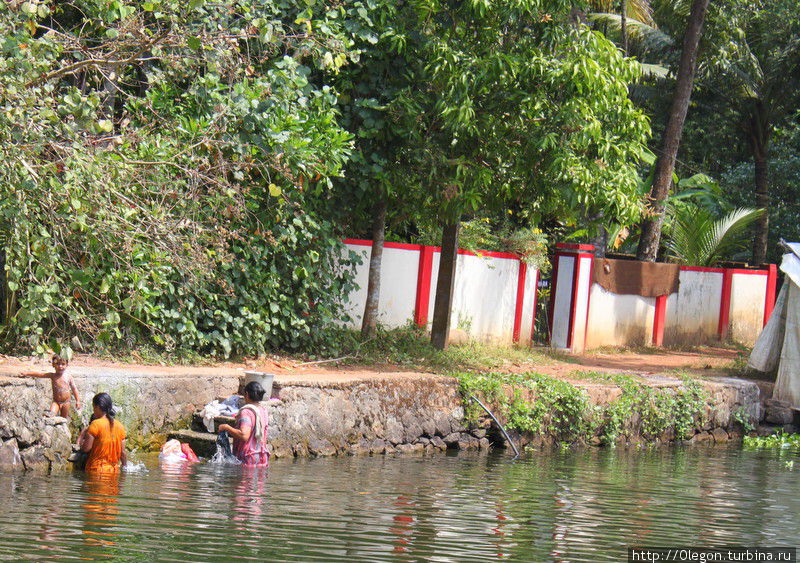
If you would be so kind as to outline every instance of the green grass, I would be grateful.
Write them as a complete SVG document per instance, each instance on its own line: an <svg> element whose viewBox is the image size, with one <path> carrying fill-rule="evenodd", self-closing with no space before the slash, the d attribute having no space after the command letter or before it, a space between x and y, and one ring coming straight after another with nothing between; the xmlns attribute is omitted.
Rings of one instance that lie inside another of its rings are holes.
<svg viewBox="0 0 800 563"><path fill-rule="evenodd" d="M432 346L428 334L414 326L389 330L379 330L375 338L360 342L360 336L354 332L342 335L341 356L351 356L342 362L349 365L366 364L393 364L404 368L441 373L456 371L474 371L501 370L518 366L540 365L551 361L554 357L551 353L529 348L507 346L471 341L461 344L452 344L445 350L438 350Z"/></svg>

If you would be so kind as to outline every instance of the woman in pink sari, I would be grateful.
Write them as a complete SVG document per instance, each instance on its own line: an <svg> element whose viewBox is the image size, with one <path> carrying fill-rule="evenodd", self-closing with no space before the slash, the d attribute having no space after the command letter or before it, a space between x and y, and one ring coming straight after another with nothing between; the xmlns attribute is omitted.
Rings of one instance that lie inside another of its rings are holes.
<svg viewBox="0 0 800 563"><path fill-rule="evenodd" d="M244 393L245 404L239 411L236 417L236 428L224 423L219 426L219 431L227 431L233 439L233 453L241 461L244 466L255 467L268 466L269 454L267 446L268 430L268 413L266 407L260 404L265 392L260 383L252 381L245 386Z"/></svg>

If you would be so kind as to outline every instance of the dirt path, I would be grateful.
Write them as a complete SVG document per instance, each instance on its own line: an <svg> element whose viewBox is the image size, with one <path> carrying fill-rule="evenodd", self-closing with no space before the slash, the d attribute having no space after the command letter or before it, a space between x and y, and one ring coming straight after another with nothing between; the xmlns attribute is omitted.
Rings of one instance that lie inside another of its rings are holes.
<svg viewBox="0 0 800 563"><path fill-rule="evenodd" d="M591 372L639 374L643 376L668 373L678 370L701 376L731 376L731 371L742 353L736 349L721 347L704 347L689 351L668 350L639 352L631 351L601 351L575 356L538 356L529 362L508 362L494 369L514 372L533 371L566 379L580 379L582 373ZM371 377L389 378L410 376L424 371L413 370L408 367L389 364L377 365L338 365L334 363L313 363L286 357L275 356L241 362L220 362L202 366L173 365L169 366L114 362L87 355L76 355L71 364L73 368L87 368L91 371L104 368L157 374L161 376L217 373L233 375L247 369L274 373L282 379L295 379L327 381ZM46 371L50 369L47 361L9 356L0 356L0 373L11 375L24 371Z"/></svg>

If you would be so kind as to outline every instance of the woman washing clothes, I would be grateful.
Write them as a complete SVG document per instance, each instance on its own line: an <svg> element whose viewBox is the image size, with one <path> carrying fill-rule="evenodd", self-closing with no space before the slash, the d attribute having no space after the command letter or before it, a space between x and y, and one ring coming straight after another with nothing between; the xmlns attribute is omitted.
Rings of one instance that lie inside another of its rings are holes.
<svg viewBox="0 0 800 563"><path fill-rule="evenodd" d="M268 415L266 407L261 404L265 392L260 383L252 381L244 387L244 396L245 404L239 411L236 417L236 427L226 424L219 424L219 432L227 431L233 439L233 454L241 461L244 466L257 467L268 466L269 454L267 446L268 428Z"/></svg>
<svg viewBox="0 0 800 563"><path fill-rule="evenodd" d="M94 411L92 421L87 429L80 436L78 442L82 451L89 453L85 467L86 472L114 472L118 470L120 461L123 468L127 464L127 458L125 447L126 432L123 425L114 419L116 414L111 397L106 393L97 393L92 401Z"/></svg>

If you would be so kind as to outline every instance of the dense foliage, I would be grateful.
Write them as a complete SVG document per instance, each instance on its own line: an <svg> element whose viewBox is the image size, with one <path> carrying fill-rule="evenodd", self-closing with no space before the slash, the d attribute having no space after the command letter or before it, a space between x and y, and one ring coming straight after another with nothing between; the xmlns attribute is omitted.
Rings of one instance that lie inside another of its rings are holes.
<svg viewBox="0 0 800 563"><path fill-rule="evenodd" d="M336 301L348 289L349 277L334 260L340 245L332 224L307 212L304 204L309 195L327 188L330 177L339 173L349 150L349 134L337 124L334 93L308 80L313 68L327 65L331 52L344 53L345 42L333 33L306 33L309 22L289 4L237 1L223 7L202 1L104 2L78 0L71 2L25 2L0 8L4 39L0 67L0 144L3 155L0 219L5 236L7 288L4 333L7 341L41 350L52 337L135 344L149 341L164 347L185 347L212 354L255 353L274 347L294 348L319 343L332 320L341 316Z"/></svg>
<svg viewBox="0 0 800 563"><path fill-rule="evenodd" d="M396 232L418 236L445 216L461 213L505 227L497 242L534 255L545 241L536 224L557 213L574 222L604 215L634 219L640 214L636 166L649 131L647 120L629 101L626 90L638 71L608 40L575 21L570 2L427 3L366 0L334 5L311 1L303 5L281 0L29 1L6 3L0 10L4 41L0 53L0 148L3 152L0 223L5 242L4 342L42 351L55 340L133 346L145 343L218 355L253 354L276 348L320 348L330 341L326 329L344 318L339 302L352 288L347 256L342 259L341 235L361 235L375 201L389 200Z"/></svg>
<svg viewBox="0 0 800 563"><path fill-rule="evenodd" d="M800 21L796 16L797 4L791 0L724 0L710 4L698 60L698 74L686 122L677 164L678 175L684 177L703 172L719 180L725 196L734 207L765 208L768 212L757 221L751 237L751 261L777 260L781 252L776 243L779 237L796 239L800 237L793 204L798 197L797 184L792 178L792 137L800 116L800 58L796 55L800 41ZM628 9L629 53L643 64L648 78L632 88L632 97L651 115L654 131L651 147L656 148L669 112L669 98L674 82L674 74L688 3L671 0L652 0L645 19ZM603 13L590 16L593 26L620 42L620 17L615 14Z"/></svg>

